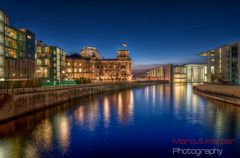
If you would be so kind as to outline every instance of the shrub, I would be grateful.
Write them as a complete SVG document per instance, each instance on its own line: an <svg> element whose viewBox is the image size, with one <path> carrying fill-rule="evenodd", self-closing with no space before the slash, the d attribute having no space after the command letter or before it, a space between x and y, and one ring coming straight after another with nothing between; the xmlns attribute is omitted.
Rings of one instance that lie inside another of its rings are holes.
<svg viewBox="0 0 240 158"><path fill-rule="evenodd" d="M88 78L78 78L80 79L75 79L77 85L78 84L90 84L91 82L92 81Z"/></svg>

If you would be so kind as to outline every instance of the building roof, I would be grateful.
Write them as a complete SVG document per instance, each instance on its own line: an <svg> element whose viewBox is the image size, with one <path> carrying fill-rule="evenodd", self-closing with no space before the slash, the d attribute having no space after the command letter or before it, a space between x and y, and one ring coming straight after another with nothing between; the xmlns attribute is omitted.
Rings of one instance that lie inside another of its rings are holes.
<svg viewBox="0 0 240 158"><path fill-rule="evenodd" d="M197 54L197 56L207 56L207 55L210 51L213 55L215 49L217 49L221 48L225 46L227 46L227 44L225 44L219 47L217 47L213 49L202 52Z"/></svg>
<svg viewBox="0 0 240 158"><path fill-rule="evenodd" d="M66 58L69 59L77 59L90 60L90 58L85 58L81 56L80 55L75 53L76 54L67 55Z"/></svg>
<svg viewBox="0 0 240 158"><path fill-rule="evenodd" d="M116 50L119 51L129 51L126 49L119 49L121 50Z"/></svg>
<svg viewBox="0 0 240 158"><path fill-rule="evenodd" d="M87 47L83 47L80 51L79 53L82 57L87 58L96 58L101 59L102 58L100 54L100 53L96 47L92 47L88 46Z"/></svg>
<svg viewBox="0 0 240 158"><path fill-rule="evenodd" d="M58 46L54 45L49 45L45 43L41 40L36 40L36 47L44 47L57 48L65 52L66 51L62 48Z"/></svg>

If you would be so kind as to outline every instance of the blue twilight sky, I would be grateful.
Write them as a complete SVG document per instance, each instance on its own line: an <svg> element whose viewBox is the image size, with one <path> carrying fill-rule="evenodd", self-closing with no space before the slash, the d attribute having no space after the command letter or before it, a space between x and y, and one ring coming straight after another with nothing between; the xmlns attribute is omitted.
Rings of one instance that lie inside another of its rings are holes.
<svg viewBox="0 0 240 158"><path fill-rule="evenodd" d="M230 43L240 39L240 2L228 0L223 1L219 0L163 0L147 0L143 1L127 0L47 0L0 0L0 6L8 15L12 26L19 27L26 27L35 32L36 38L42 40L48 44L56 45L64 49L68 52L78 52L84 46L96 46L105 58L116 56L116 50L120 48L122 42L128 43L128 48L132 57L135 67L141 65L146 65L172 63L187 63L200 62L202 58L196 56L196 53L216 47L226 43Z"/></svg>

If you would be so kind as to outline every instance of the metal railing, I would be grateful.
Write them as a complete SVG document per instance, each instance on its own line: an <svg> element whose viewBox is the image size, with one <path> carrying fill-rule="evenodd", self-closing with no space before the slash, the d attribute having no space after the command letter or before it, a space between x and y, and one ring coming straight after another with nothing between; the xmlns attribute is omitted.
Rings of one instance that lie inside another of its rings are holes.
<svg viewBox="0 0 240 158"><path fill-rule="evenodd" d="M51 91L62 90L67 89L84 88L89 88L99 86L107 86L115 84L122 84L139 83L144 83L148 84L151 83L155 83L156 82L151 81L117 81L111 81L107 82L96 82L89 84L70 85L66 85L48 86L36 87L18 88L9 86L3 87L0 88L0 94L13 94L30 93L38 92Z"/></svg>

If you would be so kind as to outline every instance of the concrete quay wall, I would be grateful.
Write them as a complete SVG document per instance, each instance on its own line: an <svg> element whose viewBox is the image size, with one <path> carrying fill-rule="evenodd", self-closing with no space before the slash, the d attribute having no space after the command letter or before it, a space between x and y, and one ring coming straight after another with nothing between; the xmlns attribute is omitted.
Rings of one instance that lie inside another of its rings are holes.
<svg viewBox="0 0 240 158"><path fill-rule="evenodd" d="M87 96L98 93L110 91L114 91L133 88L143 86L152 85L157 83L149 82L122 82L118 83L110 83L94 84L78 86L67 88L50 90L34 91L28 91L25 93L20 93L0 94L1 103L0 106L0 123L7 121L28 113L47 108L52 106L57 105L61 106L61 103L77 98Z"/></svg>
<svg viewBox="0 0 240 158"><path fill-rule="evenodd" d="M193 91L198 94L202 95L202 96L214 99L225 102L237 105L240 105L240 86L224 85L206 84L200 84L202 85L197 85L193 86Z"/></svg>

